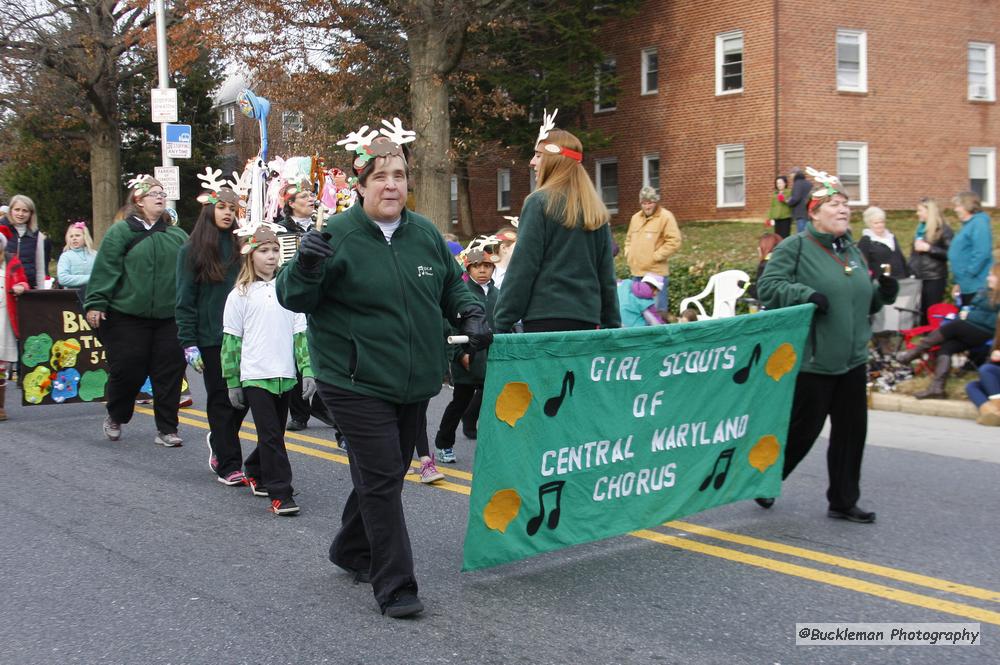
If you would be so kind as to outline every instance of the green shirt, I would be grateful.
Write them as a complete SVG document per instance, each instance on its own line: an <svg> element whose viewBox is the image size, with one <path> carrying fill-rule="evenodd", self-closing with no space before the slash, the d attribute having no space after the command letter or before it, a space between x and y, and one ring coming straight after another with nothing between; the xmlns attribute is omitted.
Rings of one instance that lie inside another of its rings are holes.
<svg viewBox="0 0 1000 665"><path fill-rule="evenodd" d="M521 211L517 244L503 282L495 314L497 332L509 332L518 320L530 321L555 318L581 321L604 327L621 327L613 258L610 225L606 224L593 231L586 231L580 225L570 230L562 225L560 215L549 216L545 211L548 194L542 189L528 196Z"/></svg>
<svg viewBox="0 0 1000 665"><path fill-rule="evenodd" d="M333 253L314 274L302 270L297 256L282 268L276 279L279 302L288 310L307 313L309 346L314 371L318 380L345 390L402 404L428 399L440 392L443 370L447 362L443 343L445 318L457 326L462 313L481 306L462 281L463 271L451 254L439 230L427 219L404 208L399 226L388 243L379 227L367 217L361 204L330 218L325 226Z"/></svg>
<svg viewBox="0 0 1000 665"><path fill-rule="evenodd" d="M137 317L157 319L174 319L176 302L176 273L178 252L189 236L181 229L158 220L150 235L128 248L133 239L146 232L141 220L134 216L113 224L104 237L94 262L85 300L85 309L106 312L118 312Z"/></svg>
<svg viewBox="0 0 1000 665"><path fill-rule="evenodd" d="M219 282L198 282L189 259L191 241L186 242L178 252L176 272L176 321L181 347L217 347L222 345L222 324L224 308L229 292L233 289L240 265L234 246L233 233L229 230L220 230L218 235L220 259L228 268L223 280Z"/></svg>
<svg viewBox="0 0 1000 665"><path fill-rule="evenodd" d="M830 375L843 374L867 361L867 347L872 333L868 317L895 300L896 292L884 293L870 276L865 260L848 233L844 237L842 252L835 249L833 235L819 232L810 222L804 231L785 239L774 250L757 287L759 298L768 309L807 303L814 293L821 293L829 300L829 310L825 313L815 313L804 350L801 372ZM850 272L845 271L845 265L850 267Z"/></svg>

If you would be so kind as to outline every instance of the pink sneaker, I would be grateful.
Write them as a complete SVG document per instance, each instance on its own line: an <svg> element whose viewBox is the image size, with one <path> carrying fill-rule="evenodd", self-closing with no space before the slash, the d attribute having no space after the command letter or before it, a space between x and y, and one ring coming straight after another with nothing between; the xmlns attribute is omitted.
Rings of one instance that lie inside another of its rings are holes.
<svg viewBox="0 0 1000 665"><path fill-rule="evenodd" d="M242 485L244 480L244 473L240 470L236 470L223 477L217 477L218 482L228 486Z"/></svg>
<svg viewBox="0 0 1000 665"><path fill-rule="evenodd" d="M422 483L427 484L433 483L444 479L445 477L436 467L433 456L431 458L421 464L419 475Z"/></svg>

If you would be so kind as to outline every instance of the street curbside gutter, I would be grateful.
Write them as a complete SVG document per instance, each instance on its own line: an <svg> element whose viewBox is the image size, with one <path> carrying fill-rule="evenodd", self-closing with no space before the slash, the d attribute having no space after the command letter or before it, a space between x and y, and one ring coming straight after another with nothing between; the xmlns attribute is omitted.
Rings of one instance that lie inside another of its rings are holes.
<svg viewBox="0 0 1000 665"><path fill-rule="evenodd" d="M978 416L978 412L974 405L968 401L930 399L926 400L919 400L909 395L886 393L873 393L870 397L870 408L875 410L894 411L924 415L949 417L975 420Z"/></svg>

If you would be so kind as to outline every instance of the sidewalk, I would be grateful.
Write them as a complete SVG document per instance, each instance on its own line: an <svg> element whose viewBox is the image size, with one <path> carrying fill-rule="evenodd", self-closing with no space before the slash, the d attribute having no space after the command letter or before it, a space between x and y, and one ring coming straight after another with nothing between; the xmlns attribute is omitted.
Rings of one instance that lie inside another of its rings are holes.
<svg viewBox="0 0 1000 665"><path fill-rule="evenodd" d="M918 415L911 412L870 410L867 443L872 446L887 447L969 460L1000 464L1000 428L977 425L974 420L928 415ZM828 437L829 424L824 429L823 435Z"/></svg>

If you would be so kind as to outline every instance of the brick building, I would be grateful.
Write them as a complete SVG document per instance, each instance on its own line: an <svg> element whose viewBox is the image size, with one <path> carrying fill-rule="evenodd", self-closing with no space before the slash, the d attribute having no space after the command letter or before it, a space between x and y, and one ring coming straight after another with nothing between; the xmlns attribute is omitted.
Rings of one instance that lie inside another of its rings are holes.
<svg viewBox="0 0 1000 665"><path fill-rule="evenodd" d="M638 191L645 182L658 188L665 204L680 220L761 219L766 215L774 176L805 164L840 175L856 206L876 205L888 209L912 209L922 195L946 200L962 189L978 190L987 206L997 206L997 147L1000 142L1000 112L996 99L996 42L1000 33L1000 12L995 3L970 0L935 3L896 1L877 3L850 0L832 5L793 3L787 0L764 2L647 0L636 16L610 23L605 30L607 61L602 71L617 76L617 93L612 100L600 84L587 122L612 138L607 148L585 152L584 164L619 224L638 210ZM503 222L502 216L516 214L533 181L526 161L510 153L470 168L472 217L476 230L492 230Z"/></svg>

